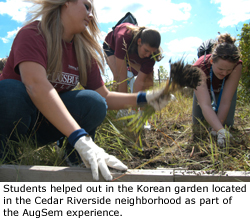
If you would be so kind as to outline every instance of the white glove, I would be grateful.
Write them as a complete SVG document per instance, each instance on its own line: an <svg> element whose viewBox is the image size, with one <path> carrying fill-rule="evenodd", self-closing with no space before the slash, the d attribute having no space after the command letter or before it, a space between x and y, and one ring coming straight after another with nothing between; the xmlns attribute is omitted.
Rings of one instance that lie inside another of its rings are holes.
<svg viewBox="0 0 250 220"><path fill-rule="evenodd" d="M210 131L210 135L213 137L217 137L217 132L215 130L211 130L213 131Z"/></svg>
<svg viewBox="0 0 250 220"><path fill-rule="evenodd" d="M230 139L233 138L231 134L226 130L224 129L220 129L217 133L217 142L218 146L223 147L225 147L226 143L230 143Z"/></svg>
<svg viewBox="0 0 250 220"><path fill-rule="evenodd" d="M129 168L128 167L115 157L106 153L103 149L99 147L93 142L91 137L85 136L83 136L76 142L74 147L78 152L80 156L87 168L91 168L94 181L95 180L99 180L98 168L100 168L100 170L105 180L110 181L112 180L112 176L108 168L108 166L120 170L125 171Z"/></svg>
<svg viewBox="0 0 250 220"><path fill-rule="evenodd" d="M154 108L156 111L160 111L163 108L168 104L168 102L176 100L175 96L172 94L170 94L164 95L164 87L163 89L157 90L147 91L146 93L146 97L147 103L154 107Z"/></svg>

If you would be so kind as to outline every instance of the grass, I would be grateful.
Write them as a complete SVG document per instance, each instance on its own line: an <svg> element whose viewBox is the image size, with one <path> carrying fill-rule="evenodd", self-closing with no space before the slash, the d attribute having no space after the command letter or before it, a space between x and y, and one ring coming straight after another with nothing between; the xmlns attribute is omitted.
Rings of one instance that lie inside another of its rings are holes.
<svg viewBox="0 0 250 220"><path fill-rule="evenodd" d="M180 92L175 94L178 101L171 103L159 113L154 114L149 120L151 126L151 130L144 130L142 129L137 132L131 131L130 127L126 126L131 119L128 117L122 120L116 117L118 111L109 111L105 120L97 130L95 142L109 153L115 156L121 160L131 169L142 168L146 169L165 168L173 168L180 167L192 170L203 170L207 172L214 172L230 170L245 171L250 171L250 125L249 121L250 117L250 105L237 102L234 127L229 129L235 139L223 149L217 146L215 138L209 136L208 125L201 123L194 127L192 124L192 96ZM40 147L26 139L20 138L19 142L9 141L9 149L10 164L33 165L67 166L64 156L65 147L58 148L56 144ZM0 160L0 164L6 162Z"/></svg>
<svg viewBox="0 0 250 220"><path fill-rule="evenodd" d="M226 170L233 170L250 171L250 145L249 147L250 133L249 118L250 106L242 105L238 102L235 118L235 126L229 130L233 135L235 139L223 149L218 147L215 138L211 137L206 124L201 124L195 127L192 124L191 118L192 108L192 97L180 93L176 94L178 102L172 102L160 113L155 114L149 121L152 127L151 131L143 130L138 133L134 133L122 124L127 120L120 121L116 119L114 115L107 115L109 120L105 121L98 131L98 134L102 133L103 126L106 126L105 133L109 140L113 142L106 144L102 142L102 138L96 140L99 145L104 147L107 151L116 156L126 163L131 168L149 168L151 169L159 167L169 168L180 167L198 170L205 170L209 172L214 172ZM108 126L112 120L112 128Z"/></svg>

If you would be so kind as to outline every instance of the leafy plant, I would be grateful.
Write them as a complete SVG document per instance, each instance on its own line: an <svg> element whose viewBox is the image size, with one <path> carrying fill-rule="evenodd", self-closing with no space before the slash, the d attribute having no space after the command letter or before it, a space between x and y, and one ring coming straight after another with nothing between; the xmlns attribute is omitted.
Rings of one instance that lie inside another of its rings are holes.
<svg viewBox="0 0 250 220"><path fill-rule="evenodd" d="M239 98L242 100L246 102L248 101L249 103L250 97L249 95L250 91L250 23L248 24L244 24L242 28L241 33L239 36L239 45L241 52L241 58L243 62L242 71L242 75L240 81L239 92L238 90Z"/></svg>

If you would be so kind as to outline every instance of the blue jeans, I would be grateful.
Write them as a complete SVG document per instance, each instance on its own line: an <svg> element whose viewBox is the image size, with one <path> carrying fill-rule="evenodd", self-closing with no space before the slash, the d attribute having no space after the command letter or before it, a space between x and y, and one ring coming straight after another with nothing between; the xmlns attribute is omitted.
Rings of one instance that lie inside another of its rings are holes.
<svg viewBox="0 0 250 220"><path fill-rule="evenodd" d="M192 114L193 124L197 124L200 122L197 119L197 118L201 120L202 122L204 119L204 115L203 117L202 109L201 109L199 104L198 103L197 97L195 96L195 92L193 95L193 107ZM234 118L236 105L237 95L237 89L232 99L231 105L226 119L224 123L224 125L231 126L233 126L234 122ZM215 94L216 102L218 102L218 100L219 94Z"/></svg>
<svg viewBox="0 0 250 220"><path fill-rule="evenodd" d="M0 157L7 140L18 140L18 136L28 136L37 141L39 147L56 141L65 136L49 122L37 109L30 98L23 83L19 81L10 79L7 79L0 81ZM103 121L107 112L107 105L105 100L101 95L94 91L90 90L77 90L61 93L59 95L68 110L77 123L89 133L92 137L94 139L96 129Z"/></svg>

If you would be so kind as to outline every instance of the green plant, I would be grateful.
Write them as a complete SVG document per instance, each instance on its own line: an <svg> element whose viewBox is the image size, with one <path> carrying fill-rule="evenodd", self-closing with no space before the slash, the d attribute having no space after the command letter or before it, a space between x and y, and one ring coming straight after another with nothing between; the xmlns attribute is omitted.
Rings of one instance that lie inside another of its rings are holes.
<svg viewBox="0 0 250 220"><path fill-rule="evenodd" d="M242 71L242 75L240 81L239 92L238 92L240 99L244 101L245 102L249 102L250 98L249 94L250 90L250 23L248 24L244 24L242 28L241 33L242 34L238 35L239 39L239 46L241 53L241 58L243 62Z"/></svg>
<svg viewBox="0 0 250 220"><path fill-rule="evenodd" d="M28 137L19 136L16 140L8 140L4 150L5 150L5 156L1 162L0 160L0 164L8 164L31 165L44 165L57 166L66 165L65 161L64 160L64 153L65 149L63 148L58 148L56 144L56 143L48 145L42 146L37 146L37 141L33 140Z"/></svg>
<svg viewBox="0 0 250 220"><path fill-rule="evenodd" d="M140 129L138 133L130 130L127 125L134 116L121 119L117 117L117 111L109 111L105 120L98 128L96 132L95 142L99 146L104 148L106 152L117 157L125 163L130 169L141 168L147 169L162 168L173 168L180 167L192 170L199 170L210 173L228 170L246 171L250 171L250 148L249 144L250 140L250 105L239 101L236 106L235 125L230 130L235 139L223 149L217 146L216 139L208 135L207 124L201 123L195 127L192 124L192 97L186 97L180 92L174 93L178 101L169 103L162 111L157 113L150 117L148 121L151 125L151 130ZM62 148L58 148L55 143L40 147L33 141L26 137L19 137L18 141L9 141L6 149L9 153L5 157L4 161L0 161L0 164L7 163L11 164L34 165L67 166L64 158L65 144ZM197 134L196 138L194 138L194 132L196 128Z"/></svg>

